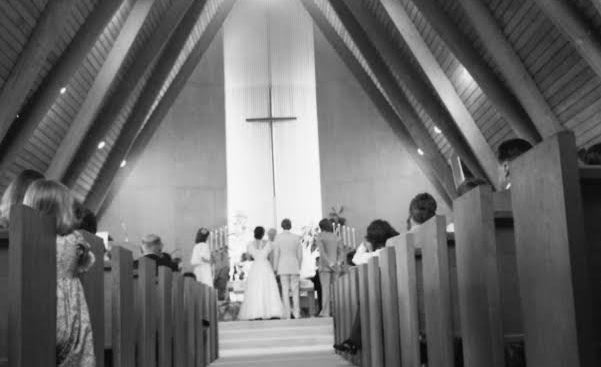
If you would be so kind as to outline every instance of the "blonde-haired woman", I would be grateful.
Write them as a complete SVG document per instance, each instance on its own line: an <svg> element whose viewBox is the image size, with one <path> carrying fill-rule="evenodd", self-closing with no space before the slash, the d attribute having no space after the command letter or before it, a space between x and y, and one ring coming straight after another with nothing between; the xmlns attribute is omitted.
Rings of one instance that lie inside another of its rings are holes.
<svg viewBox="0 0 601 367"><path fill-rule="evenodd" d="M25 193L33 182L44 178L43 174L34 170L27 169L22 171L19 175L17 175L4 192L0 201L0 228L7 228L9 224L11 207L16 204L22 204Z"/></svg>
<svg viewBox="0 0 601 367"><path fill-rule="evenodd" d="M74 210L74 199L68 188L58 182L50 180L39 180L32 183L25 194L23 203L37 210L42 213L56 218L57 239L56 243L57 259L57 339L56 343L57 357L57 366L64 367L77 367L81 366L92 367L96 365L93 347L93 339L88 308L79 275L87 271L95 261L88 245L80 233L74 230L77 222Z"/></svg>

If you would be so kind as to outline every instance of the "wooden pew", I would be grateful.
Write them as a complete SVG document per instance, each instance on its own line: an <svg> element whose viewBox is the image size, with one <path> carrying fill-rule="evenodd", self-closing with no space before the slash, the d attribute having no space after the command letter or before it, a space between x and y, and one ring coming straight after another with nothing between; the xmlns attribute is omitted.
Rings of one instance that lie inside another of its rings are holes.
<svg viewBox="0 0 601 367"><path fill-rule="evenodd" d="M173 356L173 352L174 316L172 308L172 292L174 280L173 279L172 271L166 267L159 267L158 280L158 365L160 367L167 367L172 366Z"/></svg>
<svg viewBox="0 0 601 367"><path fill-rule="evenodd" d="M361 366L372 366L372 346L370 328L371 330L371 320L370 316L371 312L370 308L371 306L369 299L369 288L370 286L368 274L368 264L362 264L357 267L358 280L359 286L359 314L361 326L361 342L362 346L361 361Z"/></svg>
<svg viewBox="0 0 601 367"><path fill-rule="evenodd" d="M483 366L500 367L505 366L503 335L503 310L511 310L519 313L519 307L510 307L502 308L501 297L501 272L499 268L500 250L497 246L497 231L495 223L493 204L493 194L489 186L479 186L454 201L454 208L457 264L459 283L459 304L461 313L462 339L465 367ZM498 231L502 236L502 227Z"/></svg>
<svg viewBox="0 0 601 367"><path fill-rule="evenodd" d="M527 364L533 366L599 366L599 325L593 323L593 312L598 314L600 306L592 303L596 298L591 295L599 292L598 283L591 284L600 265L594 263L599 249L597 231L590 229L598 225L599 218L585 218L585 206L582 195L589 192L589 188L582 189L579 175L575 139L572 133L562 132L539 144L511 163L512 186L511 191L515 222L516 244L525 334ZM589 228L588 238L584 228Z"/></svg>
<svg viewBox="0 0 601 367"><path fill-rule="evenodd" d="M173 348L173 366L185 366L186 357L186 336L187 338L185 321L184 290L184 277L180 274L176 274L173 278L172 298L173 326L173 338L172 342Z"/></svg>
<svg viewBox="0 0 601 367"><path fill-rule="evenodd" d="M384 354L385 366L401 366L401 346L399 312L399 304L395 250L393 247L388 247L381 250L379 257L381 287L382 317L382 322L384 338Z"/></svg>
<svg viewBox="0 0 601 367"><path fill-rule="evenodd" d="M34 210L22 205L16 205L11 208L11 223L9 231L0 231L0 365L21 367L32 366L56 366L56 232L53 218L42 216Z"/></svg>
<svg viewBox="0 0 601 367"><path fill-rule="evenodd" d="M349 281L350 303L350 314L352 315L351 324L351 328L353 327L353 323L356 317L360 317L359 312L359 298L358 275L358 271L357 267L353 267L349 269L348 275ZM351 357L350 360L353 364L357 365L361 365L361 356L362 352L360 350L356 355Z"/></svg>

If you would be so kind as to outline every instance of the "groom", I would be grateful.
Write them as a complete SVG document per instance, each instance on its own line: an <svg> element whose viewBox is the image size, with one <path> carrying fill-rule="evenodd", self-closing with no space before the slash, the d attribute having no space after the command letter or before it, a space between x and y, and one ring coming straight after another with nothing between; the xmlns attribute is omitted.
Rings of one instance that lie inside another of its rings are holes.
<svg viewBox="0 0 601 367"><path fill-rule="evenodd" d="M290 219L284 219L281 224L283 232L277 235L274 245L275 251L275 257L274 259L275 269L280 277L285 318L290 318L290 289L292 292L293 304L293 308L292 312L295 319L300 319L299 290L299 277L302 258L302 249L300 241L301 237L289 232L292 226Z"/></svg>

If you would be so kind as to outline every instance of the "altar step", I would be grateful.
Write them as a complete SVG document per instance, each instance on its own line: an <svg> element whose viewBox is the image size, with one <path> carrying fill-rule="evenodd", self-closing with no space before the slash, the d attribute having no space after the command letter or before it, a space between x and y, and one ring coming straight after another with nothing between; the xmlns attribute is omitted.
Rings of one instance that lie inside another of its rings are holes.
<svg viewBox="0 0 601 367"><path fill-rule="evenodd" d="M210 366L233 367L284 366L288 367L307 366L352 366L333 352L333 322L331 318L310 318L297 320L241 321L219 323L219 350L220 358Z"/></svg>

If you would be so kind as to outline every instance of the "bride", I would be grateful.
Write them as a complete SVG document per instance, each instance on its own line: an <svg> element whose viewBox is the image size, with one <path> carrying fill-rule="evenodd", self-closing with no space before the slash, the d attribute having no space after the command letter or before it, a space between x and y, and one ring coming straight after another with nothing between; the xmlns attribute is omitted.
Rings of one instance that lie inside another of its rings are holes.
<svg viewBox="0 0 601 367"><path fill-rule="evenodd" d="M254 231L254 236L255 240L250 243L247 248L247 252L255 259L249 271L247 278L243 304L241 306L238 319L243 320L281 318L283 315L283 308L273 269L267 257L273 249L270 242L263 240L265 231L263 227L256 227Z"/></svg>

